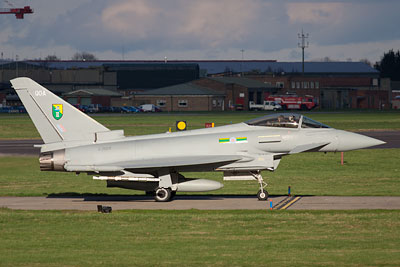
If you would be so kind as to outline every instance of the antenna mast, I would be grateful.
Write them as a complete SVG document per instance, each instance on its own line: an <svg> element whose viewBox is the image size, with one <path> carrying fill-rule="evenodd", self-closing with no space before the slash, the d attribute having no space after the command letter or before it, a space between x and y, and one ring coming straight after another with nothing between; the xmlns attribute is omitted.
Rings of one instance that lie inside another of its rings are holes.
<svg viewBox="0 0 400 267"><path fill-rule="evenodd" d="M301 42L298 43L298 47L302 48L302 74L304 77L304 49L309 47L309 42L305 40L309 38L309 33L303 34L303 28L301 34L298 34L298 38L301 39Z"/></svg>

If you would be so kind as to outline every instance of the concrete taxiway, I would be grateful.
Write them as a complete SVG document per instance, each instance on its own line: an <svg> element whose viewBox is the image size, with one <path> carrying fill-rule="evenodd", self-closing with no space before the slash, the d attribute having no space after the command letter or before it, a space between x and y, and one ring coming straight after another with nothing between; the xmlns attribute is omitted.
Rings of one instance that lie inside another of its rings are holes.
<svg viewBox="0 0 400 267"><path fill-rule="evenodd" d="M152 196L88 196L66 197L59 196L55 197L0 197L0 207L4 207L12 209L33 210L97 210L97 205L111 206L113 210L140 210L144 209L149 210L186 210L190 209L207 210L235 210L239 209L252 210L270 210L271 200L273 209L306 210L345 210L368 209L400 209L400 197L374 196L296 196L292 197L284 196L274 196L270 197L269 201L259 201L253 196L184 196L178 196L172 202L155 202Z"/></svg>

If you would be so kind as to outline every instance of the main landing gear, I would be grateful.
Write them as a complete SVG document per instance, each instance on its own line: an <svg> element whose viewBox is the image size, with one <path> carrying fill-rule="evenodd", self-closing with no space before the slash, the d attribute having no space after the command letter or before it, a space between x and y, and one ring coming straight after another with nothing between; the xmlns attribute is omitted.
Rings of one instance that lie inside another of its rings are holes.
<svg viewBox="0 0 400 267"><path fill-rule="evenodd" d="M176 192L177 191L173 191L169 188L157 188L155 192L155 196L154 196L156 201L159 202L165 202L169 201L175 196Z"/></svg>
<svg viewBox="0 0 400 267"><path fill-rule="evenodd" d="M177 190L177 183L179 179L179 174L177 173L167 173L159 176L160 180L159 182L159 186L155 191L154 197L156 202L166 202L170 201L174 197L175 197Z"/></svg>

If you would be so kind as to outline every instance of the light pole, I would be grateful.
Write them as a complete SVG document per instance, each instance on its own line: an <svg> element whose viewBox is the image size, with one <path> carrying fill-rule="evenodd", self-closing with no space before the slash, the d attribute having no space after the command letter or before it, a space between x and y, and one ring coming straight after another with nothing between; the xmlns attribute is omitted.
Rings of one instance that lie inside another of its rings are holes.
<svg viewBox="0 0 400 267"><path fill-rule="evenodd" d="M246 50L242 49L240 50L242 54L242 60L240 66L241 76L243 76L242 63L243 65L244 57L244 51Z"/></svg>
<svg viewBox="0 0 400 267"><path fill-rule="evenodd" d="M306 40L309 36L308 32L307 34L304 34L303 32L303 28L301 34L298 34L298 38L301 39L301 42L298 43L298 47L302 48L302 74L304 77L304 49L307 48L308 48L309 44L308 40L306 43Z"/></svg>
<svg viewBox="0 0 400 267"><path fill-rule="evenodd" d="M18 61L19 57L20 56L16 55L16 77L20 77L18 75Z"/></svg>

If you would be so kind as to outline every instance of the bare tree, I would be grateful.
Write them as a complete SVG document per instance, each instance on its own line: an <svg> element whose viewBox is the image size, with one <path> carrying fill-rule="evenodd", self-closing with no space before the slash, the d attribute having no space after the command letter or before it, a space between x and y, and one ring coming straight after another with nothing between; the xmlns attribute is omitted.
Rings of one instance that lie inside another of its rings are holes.
<svg viewBox="0 0 400 267"><path fill-rule="evenodd" d="M49 55L45 57L44 60L47 61L60 61L60 57L59 59L56 55Z"/></svg>
<svg viewBox="0 0 400 267"><path fill-rule="evenodd" d="M336 61L327 56L326 56L322 58L317 58L312 60L312 61L319 62L332 62Z"/></svg>
<svg viewBox="0 0 400 267"><path fill-rule="evenodd" d="M366 58L362 59L360 59L360 62L362 62L372 67L373 67L372 63Z"/></svg>
<svg viewBox="0 0 400 267"><path fill-rule="evenodd" d="M97 58L94 54L87 52L77 52L73 55L72 60L76 60L89 61L97 60Z"/></svg>

